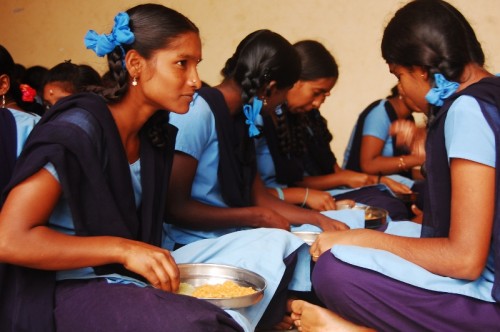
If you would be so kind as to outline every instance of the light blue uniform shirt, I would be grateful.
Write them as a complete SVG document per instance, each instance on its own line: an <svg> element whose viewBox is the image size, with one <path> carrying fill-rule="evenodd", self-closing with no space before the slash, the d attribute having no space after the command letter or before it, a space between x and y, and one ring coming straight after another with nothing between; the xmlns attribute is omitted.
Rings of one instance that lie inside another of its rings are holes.
<svg viewBox="0 0 500 332"><path fill-rule="evenodd" d="M219 147L214 115L206 101L201 96L196 95L191 105L188 113L180 115L172 113L170 115L170 123L178 128L175 147L176 151L183 152L196 159L198 163L191 190L191 197L196 200L202 203L218 207L228 207L222 197L217 175L219 162ZM229 233L247 228L236 227L206 231L194 230L182 228L168 224L165 224L165 231L167 239L162 246L170 250L174 243L186 244L203 239L218 237Z"/></svg>
<svg viewBox="0 0 500 332"><path fill-rule="evenodd" d="M40 120L40 116L34 114L16 110L12 109L8 109L13 116L16 123L17 139L17 152L16 156L18 157L20 154L27 138L36 124Z"/></svg>
<svg viewBox="0 0 500 332"><path fill-rule="evenodd" d="M385 142L382 150L381 155L385 157L391 157L394 155L393 144L393 140L389 133L391 123L384 106L387 100L383 99L380 103L371 110L365 119L363 127L362 136L373 136ZM351 134L351 136L344 155L344 163L343 167L345 168L345 163L349 158L352 146L352 142L356 129L356 125Z"/></svg>
<svg viewBox="0 0 500 332"><path fill-rule="evenodd" d="M434 274L400 257L386 251L352 246L339 245L334 247L330 250L337 258L354 265L377 271L390 277L415 286L421 288L435 291L459 294L490 302L495 302L491 295L494 277L493 251L491 248L486 267L481 276L474 281L455 279ZM461 96L453 103L448 112L445 122L445 142L448 158L459 158L474 161L488 166L495 167L496 153L494 134L485 119L476 100L469 96ZM394 222L389 224L386 232L403 236L420 237L420 225L414 224L412 228L398 222Z"/></svg>

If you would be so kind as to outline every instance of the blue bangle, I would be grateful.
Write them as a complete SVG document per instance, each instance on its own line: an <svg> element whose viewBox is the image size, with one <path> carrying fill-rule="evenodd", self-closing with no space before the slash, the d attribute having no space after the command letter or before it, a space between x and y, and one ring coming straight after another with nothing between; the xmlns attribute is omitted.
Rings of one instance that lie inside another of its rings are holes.
<svg viewBox="0 0 500 332"><path fill-rule="evenodd" d="M282 189L278 187L276 187L275 190L277 191L279 199L282 200L284 200L284 193Z"/></svg>

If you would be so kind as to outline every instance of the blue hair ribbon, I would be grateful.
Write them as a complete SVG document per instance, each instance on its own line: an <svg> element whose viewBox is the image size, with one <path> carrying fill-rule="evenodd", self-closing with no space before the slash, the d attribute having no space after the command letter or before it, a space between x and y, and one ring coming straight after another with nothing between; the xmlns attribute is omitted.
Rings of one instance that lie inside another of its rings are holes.
<svg viewBox="0 0 500 332"><path fill-rule="evenodd" d="M117 46L121 47L123 53L125 53L122 44L132 44L135 39L134 33L130 31L129 22L130 19L127 13L123 12L119 12L114 19L115 23L114 26L110 34L98 34L93 30L89 30L85 36L84 42L87 49L92 49L100 58L113 51Z"/></svg>
<svg viewBox="0 0 500 332"><path fill-rule="evenodd" d="M459 84L456 82L448 81L441 73L434 73L435 85L426 95L426 100L431 104L437 106L441 106L444 104L444 100L454 94L459 87Z"/></svg>
<svg viewBox="0 0 500 332"><path fill-rule="evenodd" d="M263 102L259 99L256 97L253 98L253 103L252 105L248 104L244 105L243 109L246 119L245 123L249 125L249 137L254 137L259 135L260 131L257 127L255 123L256 119L260 112L262 108Z"/></svg>

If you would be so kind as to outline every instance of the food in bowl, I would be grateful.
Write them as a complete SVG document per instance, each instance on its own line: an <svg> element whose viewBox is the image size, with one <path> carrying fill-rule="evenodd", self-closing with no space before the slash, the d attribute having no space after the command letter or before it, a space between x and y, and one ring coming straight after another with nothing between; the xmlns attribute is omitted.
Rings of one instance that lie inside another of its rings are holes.
<svg viewBox="0 0 500 332"><path fill-rule="evenodd" d="M180 294L193 296L199 298L205 299L206 298L231 298L253 294L257 291L254 288L241 286L232 281L226 281L220 284L204 284L196 287L190 284L186 283L181 283L178 293Z"/></svg>

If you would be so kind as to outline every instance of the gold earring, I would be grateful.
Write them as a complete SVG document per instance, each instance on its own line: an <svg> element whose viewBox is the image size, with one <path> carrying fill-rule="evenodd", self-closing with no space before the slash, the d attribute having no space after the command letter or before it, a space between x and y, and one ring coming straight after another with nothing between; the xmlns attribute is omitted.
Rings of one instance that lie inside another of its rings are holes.
<svg viewBox="0 0 500 332"><path fill-rule="evenodd" d="M6 102L5 95L2 95L2 108L5 108L6 104Z"/></svg>
<svg viewBox="0 0 500 332"><path fill-rule="evenodd" d="M137 86L138 84L137 79L134 75L133 80L131 84L133 85L131 86Z"/></svg>

